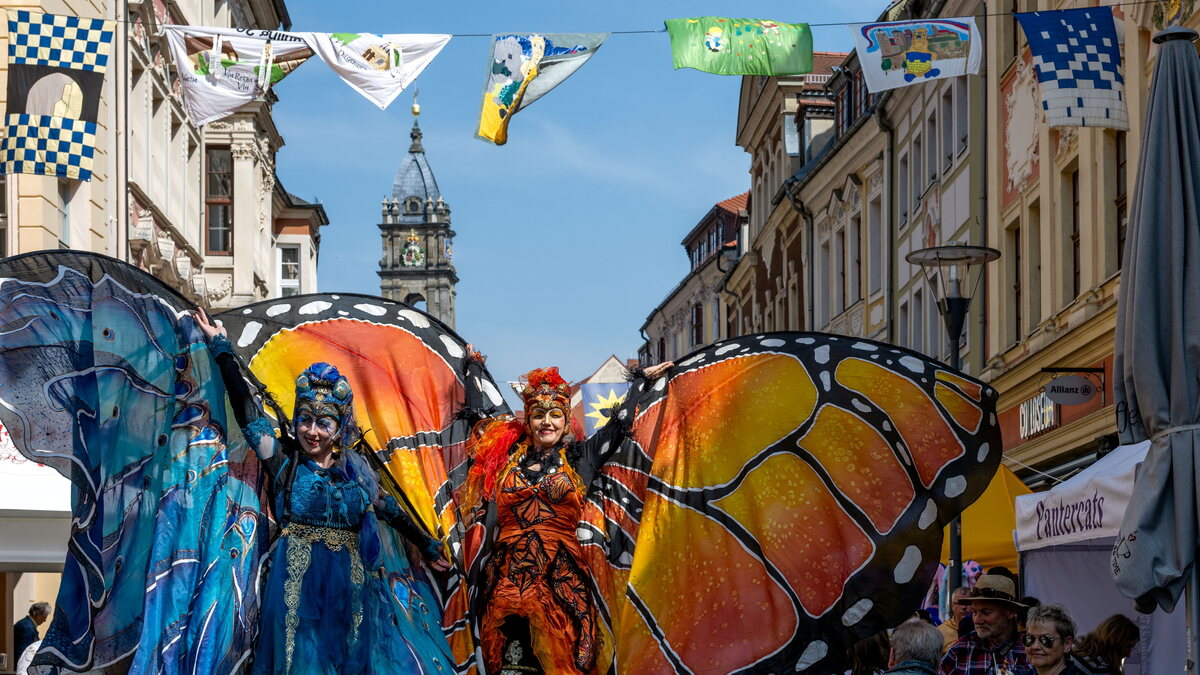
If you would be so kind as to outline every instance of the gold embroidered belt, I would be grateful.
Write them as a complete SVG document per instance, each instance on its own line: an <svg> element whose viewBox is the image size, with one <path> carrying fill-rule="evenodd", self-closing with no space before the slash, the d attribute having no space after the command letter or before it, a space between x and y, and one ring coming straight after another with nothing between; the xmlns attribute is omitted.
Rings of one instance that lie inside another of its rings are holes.
<svg viewBox="0 0 1200 675"><path fill-rule="evenodd" d="M290 523L282 530L281 534L308 544L323 543L330 551L339 551L345 548L357 554L359 539L358 533L353 531L321 526L315 526L298 523Z"/></svg>

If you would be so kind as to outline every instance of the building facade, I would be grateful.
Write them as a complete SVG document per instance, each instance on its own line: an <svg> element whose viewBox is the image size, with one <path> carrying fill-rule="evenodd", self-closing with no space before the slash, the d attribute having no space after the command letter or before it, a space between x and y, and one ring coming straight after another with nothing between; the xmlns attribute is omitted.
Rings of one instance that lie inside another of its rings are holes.
<svg viewBox="0 0 1200 675"><path fill-rule="evenodd" d="M423 309L454 329L457 274L452 262L454 232L451 228L450 209L440 192L425 155L421 132L416 118L420 108L413 104L414 120L409 151L396 175L390 198L383 201L380 225L383 253L380 263L381 293L383 297Z"/></svg>
<svg viewBox="0 0 1200 675"><path fill-rule="evenodd" d="M0 221L0 256L61 247L98 252L124 260L153 274L198 304L220 309L265 299L284 286L282 275L295 274L298 287L315 291L318 235L279 246L277 186L275 155L284 143L271 118L275 92L202 129L190 124L162 26L180 24L244 28L289 28L290 20L283 0L241 0L217 3L208 0L152 1L127 6L100 0L79 4L44 0L6 3L6 7L116 20L116 35L100 101L94 179L85 182L22 174L5 176ZM305 217L312 232L329 223L318 204L311 208L289 209L287 220Z"/></svg>
<svg viewBox="0 0 1200 675"><path fill-rule="evenodd" d="M934 291L919 268L905 262L905 255L920 248L955 243L984 243L981 209L983 146L971 140L982 136L982 116L975 114L984 88L978 77L946 78L873 94L866 89L857 54L826 55L820 94L797 94L798 107L807 117L809 108L829 110L829 138L803 139L792 157L792 169L782 175L759 169L761 158L779 154L777 132L762 125L762 110L775 110L775 104L753 93L773 85L744 77L738 121L738 142L752 157L750 226L744 253L725 283L739 317L734 334L774 330L811 330L864 337L906 346L944 360L950 354ZM975 5L961 0L927 3L895 2L879 20L893 20L970 15ZM977 373L982 369L984 303L975 303L961 348L965 370Z"/></svg>
<svg viewBox="0 0 1200 675"><path fill-rule="evenodd" d="M1049 128L1045 120L1029 50L1019 26L1005 17L988 22L987 41L1002 48L988 51L989 153L996 168L988 177L988 240L1004 257L988 269L988 353L983 375L1000 391L1000 420L1004 435L1006 462L1032 485L1047 479L1042 474L1061 476L1087 464L1117 444L1118 416L1113 397L1113 358L1117 300L1130 194L1134 183L1144 116L1156 51L1150 37L1163 27L1166 2L1113 8L1120 29L1130 130L1122 131L1094 128ZM1071 406L1052 403L1042 391L1051 378L1078 370L1096 385L1098 394L1086 403ZM1013 11L1057 10L1066 3L1019 0ZM1180 3L1182 23L1196 29L1200 24L1194 3Z"/></svg>
<svg viewBox="0 0 1200 675"><path fill-rule="evenodd" d="M96 152L92 181L85 182L22 174L0 175L0 256L65 248L103 253L141 267L199 305L220 309L277 296L316 291L319 229L330 222L321 207L287 193L276 177L276 153L284 143L270 116L275 94L246 106L232 116L197 129L188 119L162 27L168 23L241 28L288 28L291 24L283 0L151 0L129 4L97 0L7 1L6 8L116 20L116 33L99 105ZM0 531L17 534L0 540L0 656L11 668L15 663L11 628L33 601L54 602L70 526L70 489L67 481L50 468L30 463L19 455L0 426L0 495ZM0 65L0 97L6 96L7 64ZM8 50L6 33L0 37L0 49Z"/></svg>
<svg viewBox="0 0 1200 675"><path fill-rule="evenodd" d="M690 269L687 275L649 315L641 328L645 341L639 352L639 362L650 364L675 359L701 346L725 339L728 335L728 316L722 290L725 274L729 269L740 233L748 218L749 192L715 204L681 242L689 260Z"/></svg>
<svg viewBox="0 0 1200 675"><path fill-rule="evenodd" d="M811 325L803 297L812 280L805 276L805 245L801 223L803 211L788 196L789 180L805 167L816 165L835 141L835 104L828 83L846 54L815 52L813 72L799 77L744 77L740 91L736 143L751 155L751 182L749 218L739 234L736 264L730 268L723 282L727 318L726 337L767 330L801 330Z"/></svg>

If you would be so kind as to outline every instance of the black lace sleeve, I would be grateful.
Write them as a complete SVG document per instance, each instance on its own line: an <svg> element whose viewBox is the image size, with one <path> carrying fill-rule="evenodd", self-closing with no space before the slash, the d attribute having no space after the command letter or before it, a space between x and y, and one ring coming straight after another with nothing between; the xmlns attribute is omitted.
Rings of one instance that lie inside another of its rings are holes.
<svg viewBox="0 0 1200 675"><path fill-rule="evenodd" d="M585 485L590 485L603 466L630 436L638 405L647 383L640 369L633 371L629 390L623 400L610 411L608 422L591 437L582 443L582 449L574 463L577 472Z"/></svg>
<svg viewBox="0 0 1200 675"><path fill-rule="evenodd" d="M252 394L242 373L241 365L234 353L226 336L217 335L210 342L210 350L218 366L236 420L250 446L271 471L276 476L283 465L284 447L275 437L274 426L264 413L258 402Z"/></svg>

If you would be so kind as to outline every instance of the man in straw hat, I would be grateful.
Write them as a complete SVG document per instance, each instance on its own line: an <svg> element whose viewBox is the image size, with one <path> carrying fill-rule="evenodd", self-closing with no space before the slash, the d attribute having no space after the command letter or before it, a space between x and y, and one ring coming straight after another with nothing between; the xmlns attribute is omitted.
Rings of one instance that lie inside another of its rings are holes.
<svg viewBox="0 0 1200 675"><path fill-rule="evenodd" d="M979 578L976 584L965 597L958 599L956 603L969 605L972 609L975 630L958 640L943 657L939 672L943 675L1036 675L1035 669L1029 664L1024 648L1019 639L1017 613L1029 608L1016 600L1016 586L1011 579L998 575L985 574Z"/></svg>

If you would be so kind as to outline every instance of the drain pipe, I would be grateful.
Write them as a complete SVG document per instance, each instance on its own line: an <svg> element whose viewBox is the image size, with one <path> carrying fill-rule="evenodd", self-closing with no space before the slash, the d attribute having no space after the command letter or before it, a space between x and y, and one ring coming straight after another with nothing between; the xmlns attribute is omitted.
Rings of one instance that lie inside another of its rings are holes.
<svg viewBox="0 0 1200 675"><path fill-rule="evenodd" d="M890 97L890 90L876 103L873 115L880 130L886 133L887 137L886 155L884 165L884 178L886 211L888 215L887 232L887 252L896 251L896 227L893 221L899 205L894 202L896 198L893 176L893 165L895 145L895 129L888 117L885 107ZM887 311L887 331L886 342L897 345L895 324L896 300L894 291L895 275L894 255L881 255L881 260L886 261L887 267L885 278L885 292Z"/></svg>
<svg viewBox="0 0 1200 675"><path fill-rule="evenodd" d="M809 331L815 330L815 310L813 301L814 268L813 261L814 230L813 215L802 200L794 193L798 182L794 175L785 181L783 188L786 193L790 205L805 221L806 230L805 245L806 249L802 261L805 267L805 288L801 295L805 301L805 311L806 321L802 329Z"/></svg>

